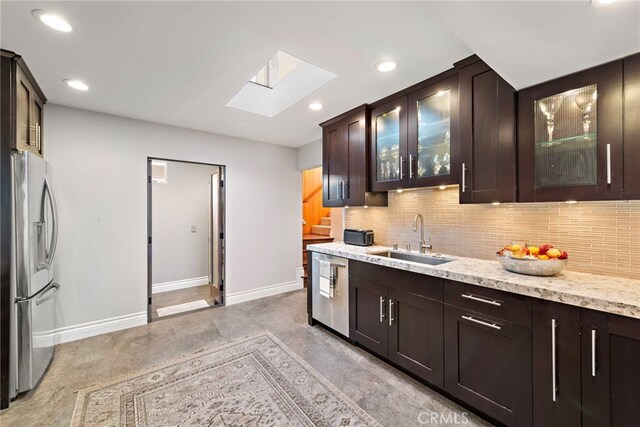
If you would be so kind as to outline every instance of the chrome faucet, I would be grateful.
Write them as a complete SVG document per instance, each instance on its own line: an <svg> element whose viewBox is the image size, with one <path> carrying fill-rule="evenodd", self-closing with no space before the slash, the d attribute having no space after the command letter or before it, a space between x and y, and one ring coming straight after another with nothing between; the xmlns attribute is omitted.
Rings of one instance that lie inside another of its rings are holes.
<svg viewBox="0 0 640 427"><path fill-rule="evenodd" d="M424 220L421 214L417 214L414 219L413 231L416 232L417 230L418 218L420 221L420 238L421 236L420 245L420 253L424 254L432 249L432 245L426 243L424 235Z"/></svg>

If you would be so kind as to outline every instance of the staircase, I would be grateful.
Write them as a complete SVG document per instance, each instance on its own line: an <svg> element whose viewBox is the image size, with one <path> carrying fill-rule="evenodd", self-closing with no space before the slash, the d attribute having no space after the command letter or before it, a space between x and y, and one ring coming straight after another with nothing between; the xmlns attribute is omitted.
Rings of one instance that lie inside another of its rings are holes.
<svg viewBox="0 0 640 427"><path fill-rule="evenodd" d="M313 225L312 228L312 234L327 236L330 236L331 232L331 218L329 217L322 217L321 219L321 223L318 225Z"/></svg>

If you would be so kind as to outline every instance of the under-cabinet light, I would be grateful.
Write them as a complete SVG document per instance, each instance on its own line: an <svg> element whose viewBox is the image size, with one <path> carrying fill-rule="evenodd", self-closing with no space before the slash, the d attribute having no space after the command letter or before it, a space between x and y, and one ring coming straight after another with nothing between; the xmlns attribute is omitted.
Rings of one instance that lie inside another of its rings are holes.
<svg viewBox="0 0 640 427"><path fill-rule="evenodd" d="M440 185L438 188L441 190L445 190L447 188L446 185Z"/></svg>
<svg viewBox="0 0 640 427"><path fill-rule="evenodd" d="M575 204L578 202L575 200L568 200L564 202L567 204Z"/></svg>
<svg viewBox="0 0 640 427"><path fill-rule="evenodd" d="M500 204L500 202L492 202L492 205L495 206L499 206Z"/></svg>

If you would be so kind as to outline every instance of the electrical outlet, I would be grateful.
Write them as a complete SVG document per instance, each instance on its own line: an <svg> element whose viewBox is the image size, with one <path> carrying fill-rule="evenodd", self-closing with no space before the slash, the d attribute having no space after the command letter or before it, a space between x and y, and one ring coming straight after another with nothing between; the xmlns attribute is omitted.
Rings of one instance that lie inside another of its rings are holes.
<svg viewBox="0 0 640 427"><path fill-rule="evenodd" d="M191 225L191 233L195 233L196 231L196 225Z"/></svg>

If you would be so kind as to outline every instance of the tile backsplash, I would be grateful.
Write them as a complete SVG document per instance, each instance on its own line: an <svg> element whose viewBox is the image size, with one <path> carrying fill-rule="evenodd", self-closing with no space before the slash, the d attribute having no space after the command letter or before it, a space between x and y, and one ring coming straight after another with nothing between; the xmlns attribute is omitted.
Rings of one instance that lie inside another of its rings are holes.
<svg viewBox="0 0 640 427"><path fill-rule="evenodd" d="M425 236L430 237L434 252L485 259L494 259L496 251L508 243L552 244L569 252L569 260L566 269L591 273L640 279L640 201L580 202L574 204L558 203L528 203L492 205L460 205L458 201L458 186L444 189L426 189L389 193L389 207L351 208L346 210L346 228L369 228L374 230L376 244L390 246L394 243L411 244L412 249L417 249L419 244L419 232L413 232L412 227L415 214L421 213L425 221Z"/></svg>

